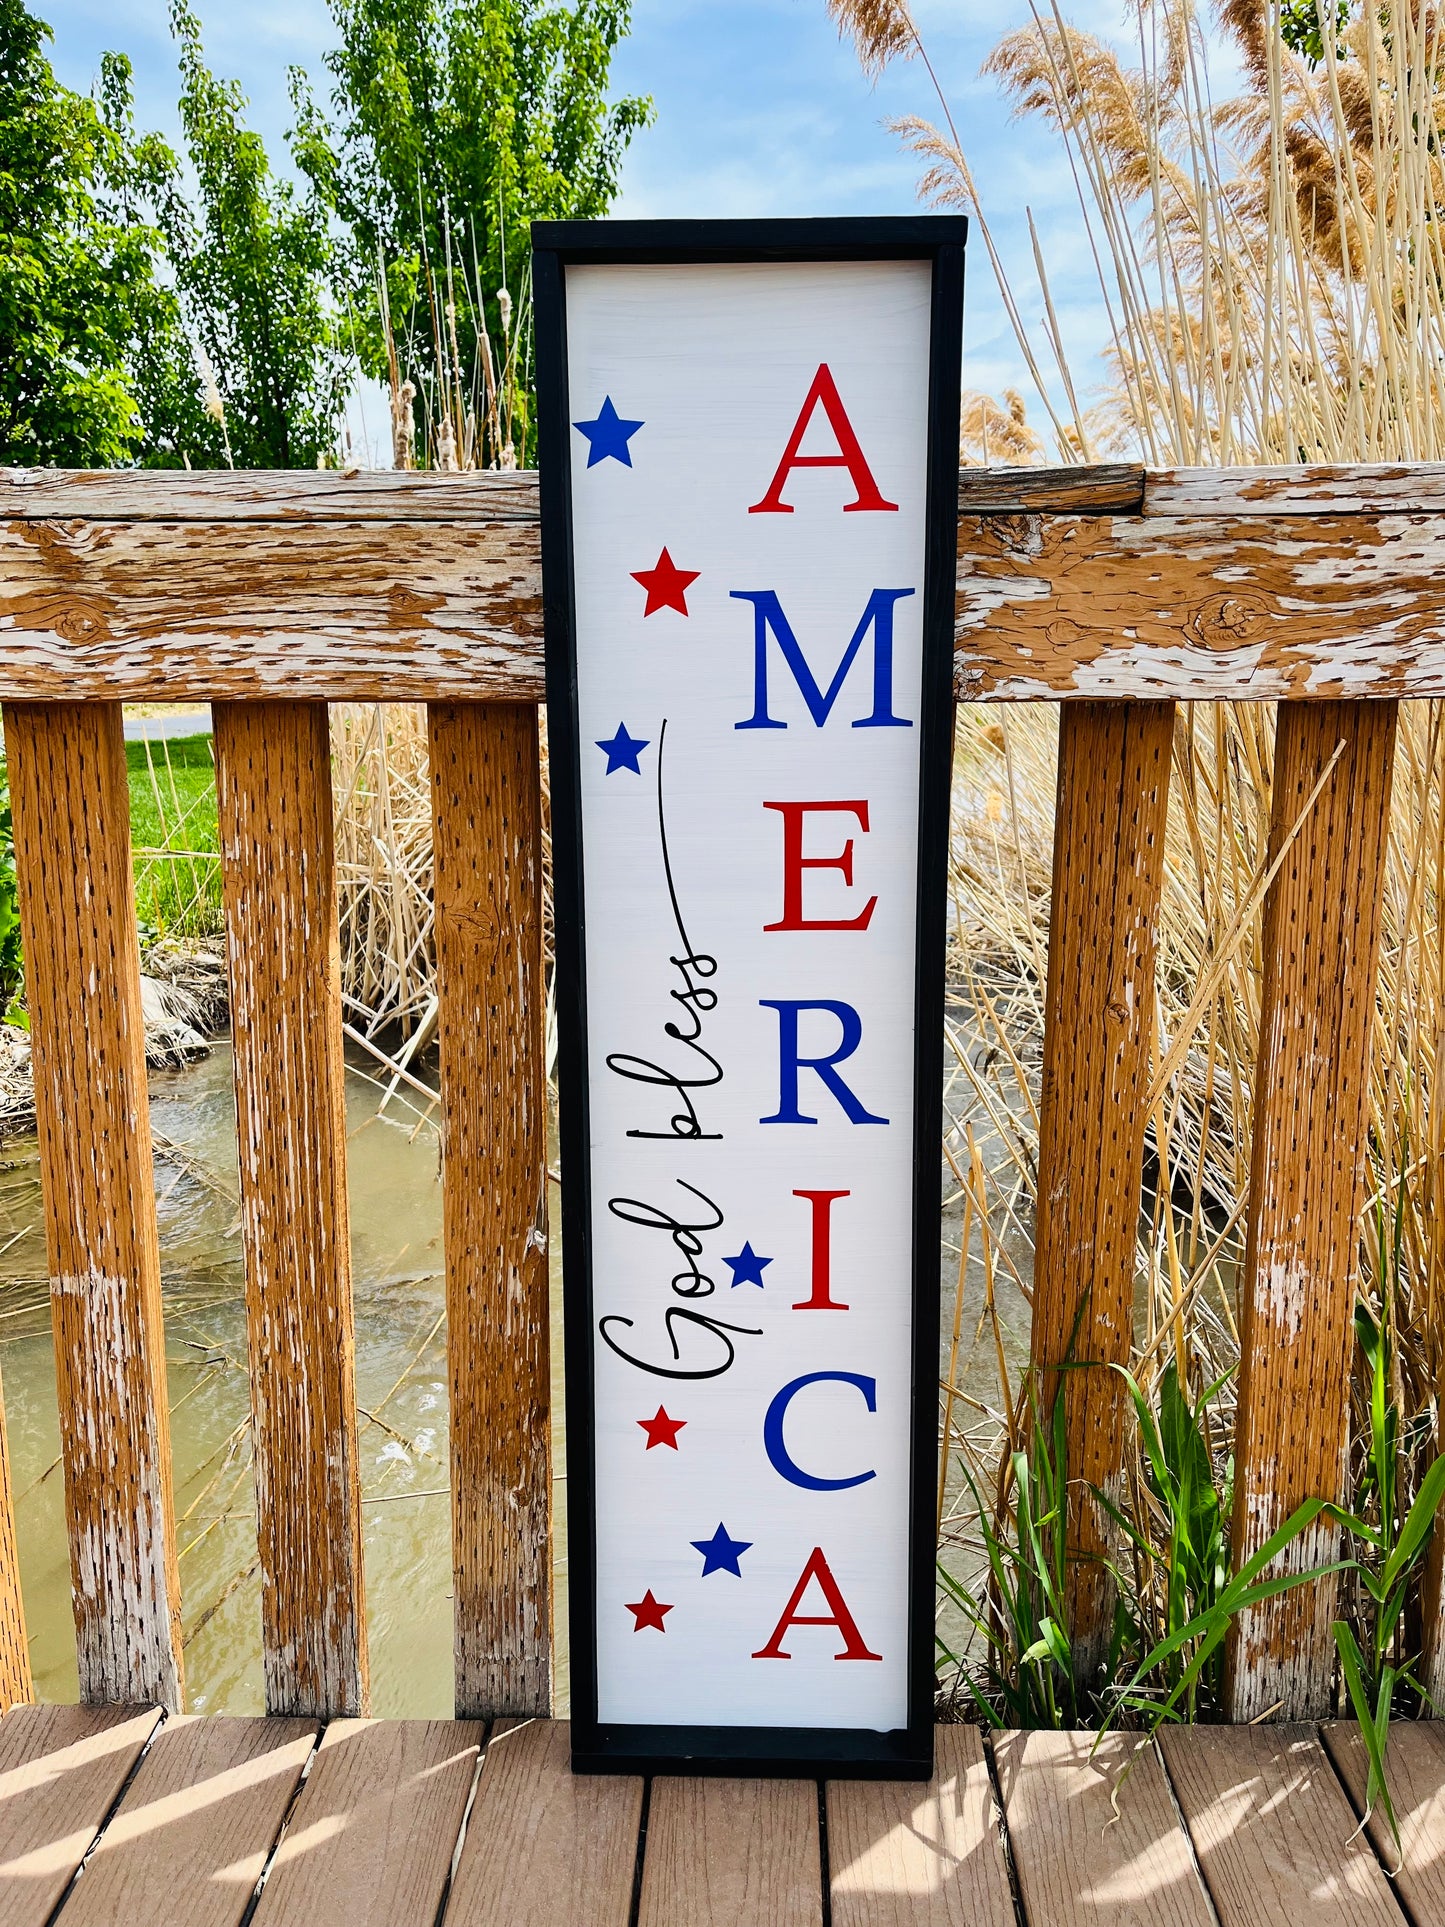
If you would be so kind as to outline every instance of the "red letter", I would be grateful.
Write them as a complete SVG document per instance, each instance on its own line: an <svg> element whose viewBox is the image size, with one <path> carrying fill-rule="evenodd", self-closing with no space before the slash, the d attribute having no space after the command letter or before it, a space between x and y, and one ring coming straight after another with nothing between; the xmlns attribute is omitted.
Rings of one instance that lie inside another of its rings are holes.
<svg viewBox="0 0 1445 1927"><path fill-rule="evenodd" d="M832 1300L830 1294L830 1232L831 1204L833 1200L851 1195L849 1191L817 1191L795 1190L793 1195L812 1202L812 1270L810 1299L793 1304L792 1309L833 1309L848 1310L848 1306Z"/></svg>
<svg viewBox="0 0 1445 1927"><path fill-rule="evenodd" d="M803 870L808 869L835 869L841 872L848 888L853 886L853 841L850 837L839 855L828 857L804 857L803 852L804 815L809 811L853 813L865 833L869 830L868 802L860 801L765 802L763 807L780 812L784 823L784 899L782 919L764 926L765 931L867 930L878 898L872 896L863 911L851 920L806 919L803 915Z"/></svg>
<svg viewBox="0 0 1445 1927"><path fill-rule="evenodd" d="M882 1656L867 1648L820 1548L815 1547L773 1633L764 1648L752 1654L754 1658L789 1659L793 1656L781 1650L781 1639L792 1625L836 1626L844 1638L844 1650L834 1655L835 1660L881 1660ZM830 1609L827 1616L806 1616L796 1611L809 1583L817 1582Z"/></svg>
<svg viewBox="0 0 1445 1927"><path fill-rule="evenodd" d="M748 513L793 513L793 507L781 501L781 491L792 469L799 467L847 468L858 498L844 505L844 511L896 511L899 505L883 500L844 407L827 363L820 365L768 491L760 502L750 506ZM802 455L797 453L813 414L821 404L841 451L836 455Z"/></svg>

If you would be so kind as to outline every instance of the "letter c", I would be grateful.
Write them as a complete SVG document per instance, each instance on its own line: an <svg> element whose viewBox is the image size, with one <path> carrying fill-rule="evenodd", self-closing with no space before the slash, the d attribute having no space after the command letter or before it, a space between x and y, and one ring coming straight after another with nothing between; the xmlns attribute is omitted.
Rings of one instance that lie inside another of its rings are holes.
<svg viewBox="0 0 1445 1927"><path fill-rule="evenodd" d="M764 1446L774 1470L791 1483L808 1490L821 1491L841 1490L857 1486L876 1477L876 1471L871 1469L851 1477L830 1479L813 1476L796 1465L788 1453L783 1436L783 1425L789 1405L797 1393L811 1384L827 1381L840 1382L856 1387L862 1394L869 1412L876 1413L876 1379L846 1372L818 1371L796 1378L781 1389L774 1397L766 1413L763 1429Z"/></svg>

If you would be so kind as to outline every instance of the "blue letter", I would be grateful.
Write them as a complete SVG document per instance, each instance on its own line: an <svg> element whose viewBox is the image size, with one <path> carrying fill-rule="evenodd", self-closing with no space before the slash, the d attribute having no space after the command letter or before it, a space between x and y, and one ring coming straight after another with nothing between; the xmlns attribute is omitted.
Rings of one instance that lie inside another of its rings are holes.
<svg viewBox="0 0 1445 1927"><path fill-rule="evenodd" d="M755 608L755 708L751 718L734 724L737 729L788 727L768 714L767 687L767 653L769 628L775 633L784 661L791 671L816 726L824 726L870 627L874 628L873 710L869 716L854 721L853 727L912 727L912 720L897 718L892 711L893 620L896 601L915 593L912 589L876 589L872 593L827 692L820 690L774 591L730 592L732 599L749 600Z"/></svg>
<svg viewBox="0 0 1445 1927"><path fill-rule="evenodd" d="M870 1470L849 1478L827 1479L813 1476L797 1466L788 1454L783 1437L783 1425L787 1410L794 1396L802 1389L817 1382L834 1381L854 1386L862 1392L868 1412L876 1413L876 1380L847 1372L818 1371L797 1378L782 1388L772 1401L765 1416L763 1431L765 1449L773 1467L783 1478L803 1488L818 1491L842 1490L865 1483L876 1476L876 1471Z"/></svg>
<svg viewBox="0 0 1445 1927"><path fill-rule="evenodd" d="M760 1000L761 1007L773 1008L779 1013L779 1108L775 1115L760 1119L760 1123L818 1124L818 1118L801 1115L798 1100L798 1073L804 1067L815 1071L853 1124L888 1124L888 1119L868 1112L834 1067L854 1053L862 1038L862 1023L856 1010L844 1002L828 1000ZM804 1059L799 1056L799 1013L806 1010L828 1011L838 1018L843 1036L833 1052Z"/></svg>

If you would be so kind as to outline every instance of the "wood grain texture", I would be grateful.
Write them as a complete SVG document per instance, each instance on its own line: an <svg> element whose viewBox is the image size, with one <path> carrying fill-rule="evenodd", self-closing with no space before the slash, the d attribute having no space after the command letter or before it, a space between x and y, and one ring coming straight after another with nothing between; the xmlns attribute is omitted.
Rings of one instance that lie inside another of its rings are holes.
<svg viewBox="0 0 1445 1927"><path fill-rule="evenodd" d="M3 1399L0 1395L0 1713L31 1698L32 1686L18 1559L13 1500Z"/></svg>
<svg viewBox="0 0 1445 1927"><path fill-rule="evenodd" d="M368 1704L346 1159L339 959L328 722L324 704L218 705L213 714L237 1107L267 1710L329 1717L363 1712Z"/></svg>
<svg viewBox="0 0 1445 1927"><path fill-rule="evenodd" d="M822 1927L821 1858L817 1784L808 1780L657 1778L651 1788L638 1927Z"/></svg>
<svg viewBox="0 0 1445 1927"><path fill-rule="evenodd" d="M1391 1884L1417 1927L1434 1927L1445 1920L1445 1733L1435 1721L1393 1720L1390 1727L1386 1757L1387 1782L1401 1830L1398 1849L1383 1810L1377 1807L1367 1824L1377 1856L1387 1868L1396 1869ZM1348 1791L1355 1814L1363 1813L1369 1760L1357 1726L1351 1722L1329 1722L1320 1730L1330 1759Z"/></svg>
<svg viewBox="0 0 1445 1927"><path fill-rule="evenodd" d="M171 700L539 700L542 695L540 562L537 525L366 523L13 522L0 524L0 700L140 699L144 691Z"/></svg>
<svg viewBox="0 0 1445 1927"><path fill-rule="evenodd" d="M1114 1599L1100 1558L1110 1545L1102 1513L1089 1494L1097 1486L1118 1502L1130 1431L1127 1389L1113 1366L1129 1362L1132 1338L1135 1258L1155 1004L1154 974L1174 712L1173 704L1085 704L1067 707L1061 717L1040 1118L1039 1173L1031 1349L1041 1388L1040 1421L1047 1424L1066 1360L1089 1366L1064 1374L1070 1507L1072 1633L1079 1674L1092 1681L1108 1656Z"/></svg>
<svg viewBox="0 0 1445 1927"><path fill-rule="evenodd" d="M505 478L505 499L463 477L137 476L69 477L0 491L0 701L297 699L539 702L543 696L539 544L525 476ZM1153 513L1127 513L1096 491L1094 513L1081 508L1079 472L1023 474L1005 486L992 470L959 522L956 691L962 699L1096 698L1256 700L1445 695L1445 495L1424 471L1292 471L1273 490L1248 475L1206 507L1156 486ZM73 513L34 514L53 488ZM86 497L107 507L102 520L73 512ZM174 517L159 521L167 499L155 489L175 489Z"/></svg>
<svg viewBox="0 0 1445 1927"><path fill-rule="evenodd" d="M460 1716L543 1716L550 1711L551 1598L549 1344L546 1184L547 1119L541 801L537 715L528 707L488 704L432 708L428 717L433 809L450 1409L456 1710Z"/></svg>
<svg viewBox="0 0 1445 1927"><path fill-rule="evenodd" d="M1312 1727L1165 1728L1159 1739L1221 1927L1401 1927L1402 1918L1373 1852L1356 1830L1356 1818Z"/></svg>
<svg viewBox="0 0 1445 1927"><path fill-rule="evenodd" d="M1204 515L1109 517L1026 515L961 518L959 526L955 691L960 699L994 700L1093 698L1259 700L1440 695L1445 692L1445 521L1434 515L1383 512L1364 516Z"/></svg>
<svg viewBox="0 0 1445 1927"><path fill-rule="evenodd" d="M501 1721L488 1743L477 1793L447 1906L445 1927L558 1927L559 1923L585 1922L587 1927L628 1927L633 1893L644 1782L631 1776L575 1776L571 1773L569 1728L566 1723Z"/></svg>
<svg viewBox="0 0 1445 1927"><path fill-rule="evenodd" d="M114 1707L27 1706L14 1709L0 1723L0 1927L45 1927L161 1718L158 1710Z"/></svg>
<svg viewBox="0 0 1445 1927"><path fill-rule="evenodd" d="M1029 1927L1185 1927L1213 1927L1209 1907L1157 1753L1137 1736L1110 1734L1093 1755L1094 1733L1010 1732L996 1736L993 1743L1014 1863Z"/></svg>
<svg viewBox="0 0 1445 1927"><path fill-rule="evenodd" d="M116 1927L133 1922L150 1927L240 1927L316 1740L317 1726L305 1721L190 1717L171 1718L157 1735L99 1841L64 1912L65 1927Z"/></svg>
<svg viewBox="0 0 1445 1927"><path fill-rule="evenodd" d="M1014 1927L1014 1913L1000 1827L979 1728L972 1726L942 1726L935 1731L935 1778L927 1785L880 1781L834 1781L827 1784L826 1805L832 1927Z"/></svg>
<svg viewBox="0 0 1445 1927"><path fill-rule="evenodd" d="M0 470L0 520L167 522L365 520L419 522L536 521L538 513L536 473L478 471L461 474L375 470L245 472ZM1072 512L1170 514L1352 514L1393 509L1431 513L1445 510L1445 464L1380 464L1148 469L1134 463L1102 463L1053 468L960 468L960 513Z"/></svg>
<svg viewBox="0 0 1445 1927"><path fill-rule="evenodd" d="M1140 512L1144 502L1148 471L1141 465L1129 463L1082 464L1062 469L960 468L958 491L959 515L1038 512L1097 514Z"/></svg>
<svg viewBox="0 0 1445 1927"><path fill-rule="evenodd" d="M81 1697L93 1702L181 1704L180 1618L157 1231L122 720L118 705L78 705L6 706L4 720L32 1031L33 1066Z"/></svg>
<svg viewBox="0 0 1445 1927"><path fill-rule="evenodd" d="M434 1927L472 1785L483 1728L470 1722L370 1721L338 1720L329 1725L268 1874L254 1919L256 1927Z"/></svg>
<svg viewBox="0 0 1445 1927"><path fill-rule="evenodd" d="M27 519L65 524L74 520L180 522L301 522L378 519L393 522L535 522L539 516L536 472L475 471L459 473L357 469L250 471L0 469L0 521Z"/></svg>
<svg viewBox="0 0 1445 1927"><path fill-rule="evenodd" d="M1381 902L1397 716L1392 703L1282 706L1277 725L1269 850L1280 852L1322 777L1325 781L1265 899L1262 935L1263 988L1254 1093L1250 1197L1245 1265L1239 1276L1242 1351L1238 1406L1233 1537L1237 1570L1306 1498L1344 1498L1353 1299L1359 1250ZM1319 1717L1331 1711L1335 1657L1331 1626L1338 1589L1332 1580L1297 1587L1239 1616L1229 1642L1226 1689L1231 1719L1246 1722L1277 1708L1285 1720ZM1335 1558L1339 1532L1322 1519L1287 1548L1275 1571L1300 1571Z"/></svg>
<svg viewBox="0 0 1445 1927"><path fill-rule="evenodd" d="M1434 514L1445 508L1445 463L1424 463L1149 469L1146 473L1142 511L1147 515L1351 515L1387 512Z"/></svg>

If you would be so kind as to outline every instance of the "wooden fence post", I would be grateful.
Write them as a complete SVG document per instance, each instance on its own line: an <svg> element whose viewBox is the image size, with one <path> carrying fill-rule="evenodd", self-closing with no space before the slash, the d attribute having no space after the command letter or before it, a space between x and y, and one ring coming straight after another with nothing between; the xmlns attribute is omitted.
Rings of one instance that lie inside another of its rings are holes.
<svg viewBox="0 0 1445 1927"><path fill-rule="evenodd" d="M32 1685L18 1562L13 1501L3 1403L0 1397L0 1714L31 1698Z"/></svg>
<svg viewBox="0 0 1445 1927"><path fill-rule="evenodd" d="M174 1710L181 1700L180 1618L157 1232L122 717L119 703L6 706L4 721L32 1027L34 1082L46 1226L81 1697L90 1702L157 1702Z"/></svg>
<svg viewBox="0 0 1445 1927"><path fill-rule="evenodd" d="M1282 704L1278 711L1269 851L1272 862L1318 790L1265 900L1262 1011L1254 1087L1251 1175L1246 1261L1240 1280L1242 1347L1235 1463L1234 1558L1241 1564L1308 1498L1341 1499L1346 1475L1352 1311L1359 1255L1377 963L1397 713L1393 700ZM1327 1581L1298 1587L1241 1615L1228 1644L1226 1693L1231 1720L1248 1722L1277 1708L1283 1720L1320 1719L1332 1709L1336 1583ZM1273 1570L1298 1571L1336 1556L1339 1533L1322 1521L1297 1541Z"/></svg>
<svg viewBox="0 0 1445 1927"><path fill-rule="evenodd" d="M1112 1595L1098 1557L1105 1545L1101 1515L1087 1488L1116 1489L1125 1459L1126 1389L1110 1365L1129 1362L1149 1069L1155 1010L1154 974L1174 713L1174 704L1084 702L1064 705L1061 712L1041 1106L1032 1346L1043 1423L1061 1383L1066 1401L1071 1544L1078 1554L1071 1572L1072 1643L1080 1672L1091 1679L1106 1657L1112 1620ZM1057 1373L1067 1360L1088 1361L1087 1369Z"/></svg>
<svg viewBox="0 0 1445 1927"><path fill-rule="evenodd" d="M455 1601L455 1692L457 1716L544 1716L549 1712L551 1656L549 1368L541 804L537 710L520 704L430 707L443 1141Z"/></svg>
<svg viewBox="0 0 1445 1927"><path fill-rule="evenodd" d="M335 1717L365 1713L368 1699L347 1187L340 981L328 717L325 703L277 702L218 704L213 709L237 1104L267 1709L273 1713Z"/></svg>

